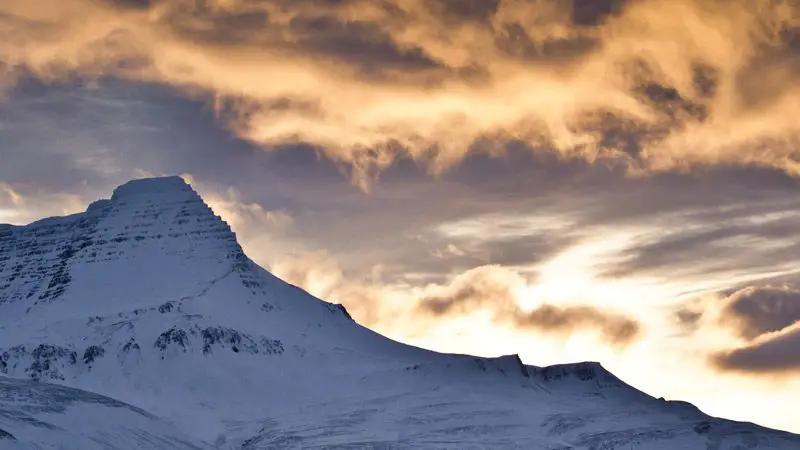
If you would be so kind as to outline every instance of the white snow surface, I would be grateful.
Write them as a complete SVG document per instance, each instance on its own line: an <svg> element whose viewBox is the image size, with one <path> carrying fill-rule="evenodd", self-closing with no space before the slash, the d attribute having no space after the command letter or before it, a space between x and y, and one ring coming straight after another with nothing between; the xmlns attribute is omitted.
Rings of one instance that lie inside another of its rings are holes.
<svg viewBox="0 0 800 450"><path fill-rule="evenodd" d="M47 383L0 377L0 448L10 449L106 450L110 448L135 450L142 449L175 450L211 450L211 447L178 430L173 426L142 410L110 398L79 390Z"/></svg>
<svg viewBox="0 0 800 450"><path fill-rule="evenodd" d="M686 403L658 400L632 388L594 362L540 368L523 364L517 356L485 358L437 353L397 343L356 324L343 308L320 300L270 274L246 257L229 226L179 177L134 180L116 189L110 199L93 203L85 213L41 220L26 226L0 225L0 376L0 405L0 448L93 448L80 440L101 432L104 448L208 448L233 449L312 448L406 449L411 448L637 449L800 449L800 436L710 417ZM32 400L47 410L44 422L64 424L54 428L30 426L9 411L24 410ZM48 392L69 393L70 402ZM62 438L64 446L47 447Z"/></svg>

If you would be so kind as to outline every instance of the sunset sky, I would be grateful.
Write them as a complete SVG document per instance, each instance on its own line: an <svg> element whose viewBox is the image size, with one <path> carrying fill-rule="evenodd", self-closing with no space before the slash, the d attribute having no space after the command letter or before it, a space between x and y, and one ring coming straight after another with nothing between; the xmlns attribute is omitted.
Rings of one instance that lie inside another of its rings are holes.
<svg viewBox="0 0 800 450"><path fill-rule="evenodd" d="M233 228L248 255L274 273L324 299L344 304L358 322L397 340L441 351L491 356L514 353L536 366L594 359L632 385L656 397L690 401L709 414L800 432L800 52L800 0L1 0L0 5L0 223L24 224L48 216L78 212L128 179L180 173Z"/></svg>

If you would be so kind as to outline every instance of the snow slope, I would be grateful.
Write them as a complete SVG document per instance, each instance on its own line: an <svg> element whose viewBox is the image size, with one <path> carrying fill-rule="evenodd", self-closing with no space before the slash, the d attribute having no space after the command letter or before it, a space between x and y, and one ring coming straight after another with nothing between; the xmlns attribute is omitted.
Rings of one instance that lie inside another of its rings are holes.
<svg viewBox="0 0 800 450"><path fill-rule="evenodd" d="M323 302L269 274L246 257L227 224L214 214L181 178L171 177L132 181L116 189L110 200L95 201L84 214L42 220L23 227L0 225L0 375L55 383L110 397L167 419L186 434L219 448L379 448L674 449L798 449L800 436L711 418L685 403L658 401L628 386L594 362L543 368L523 365L517 356L490 359L434 353L394 342L354 323L343 307Z"/></svg>
<svg viewBox="0 0 800 450"><path fill-rule="evenodd" d="M142 410L110 398L75 389L45 383L0 377L0 449L17 449L102 450L113 449L194 450L209 450L210 448Z"/></svg>

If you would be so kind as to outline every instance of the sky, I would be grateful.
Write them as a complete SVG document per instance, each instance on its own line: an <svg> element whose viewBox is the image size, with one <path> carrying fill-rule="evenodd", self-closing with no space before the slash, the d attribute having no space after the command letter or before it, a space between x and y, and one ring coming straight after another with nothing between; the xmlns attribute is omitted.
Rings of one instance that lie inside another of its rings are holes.
<svg viewBox="0 0 800 450"><path fill-rule="evenodd" d="M440 351L490 356L518 353L528 365L597 360L625 381L654 396L690 401L709 414L800 432L800 82L800 0L3 0L0 4L0 223L24 224L48 216L78 212L132 178L181 174L232 227L248 255L277 275L328 301L343 303L357 321L396 340Z"/></svg>

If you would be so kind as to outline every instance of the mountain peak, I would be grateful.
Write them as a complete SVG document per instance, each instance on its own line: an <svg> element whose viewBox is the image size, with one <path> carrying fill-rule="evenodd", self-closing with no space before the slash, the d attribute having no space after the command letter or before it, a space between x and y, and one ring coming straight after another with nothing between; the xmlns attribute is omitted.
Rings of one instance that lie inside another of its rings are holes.
<svg viewBox="0 0 800 450"><path fill-rule="evenodd" d="M207 206L199 195L179 176L135 180L119 186L109 200L99 200L89 205L85 213L39 221L24 227L13 227L0 234L0 287L0 304L13 303L24 308L25 313L55 302L69 292L83 289L89 291L101 289L101 283L116 279L120 288L131 283L126 277L142 278L153 289L160 285L163 293L170 292L176 277L190 279L201 272L209 279L219 276L244 256L230 227ZM126 286L109 297L116 297L127 304L143 302L158 296L142 291L146 286Z"/></svg>
<svg viewBox="0 0 800 450"><path fill-rule="evenodd" d="M168 194L179 195L193 194L199 198L198 195L184 179L178 176L168 176L164 177L144 178L130 181L116 188L113 193L112 200L126 197L137 196L147 196Z"/></svg>

